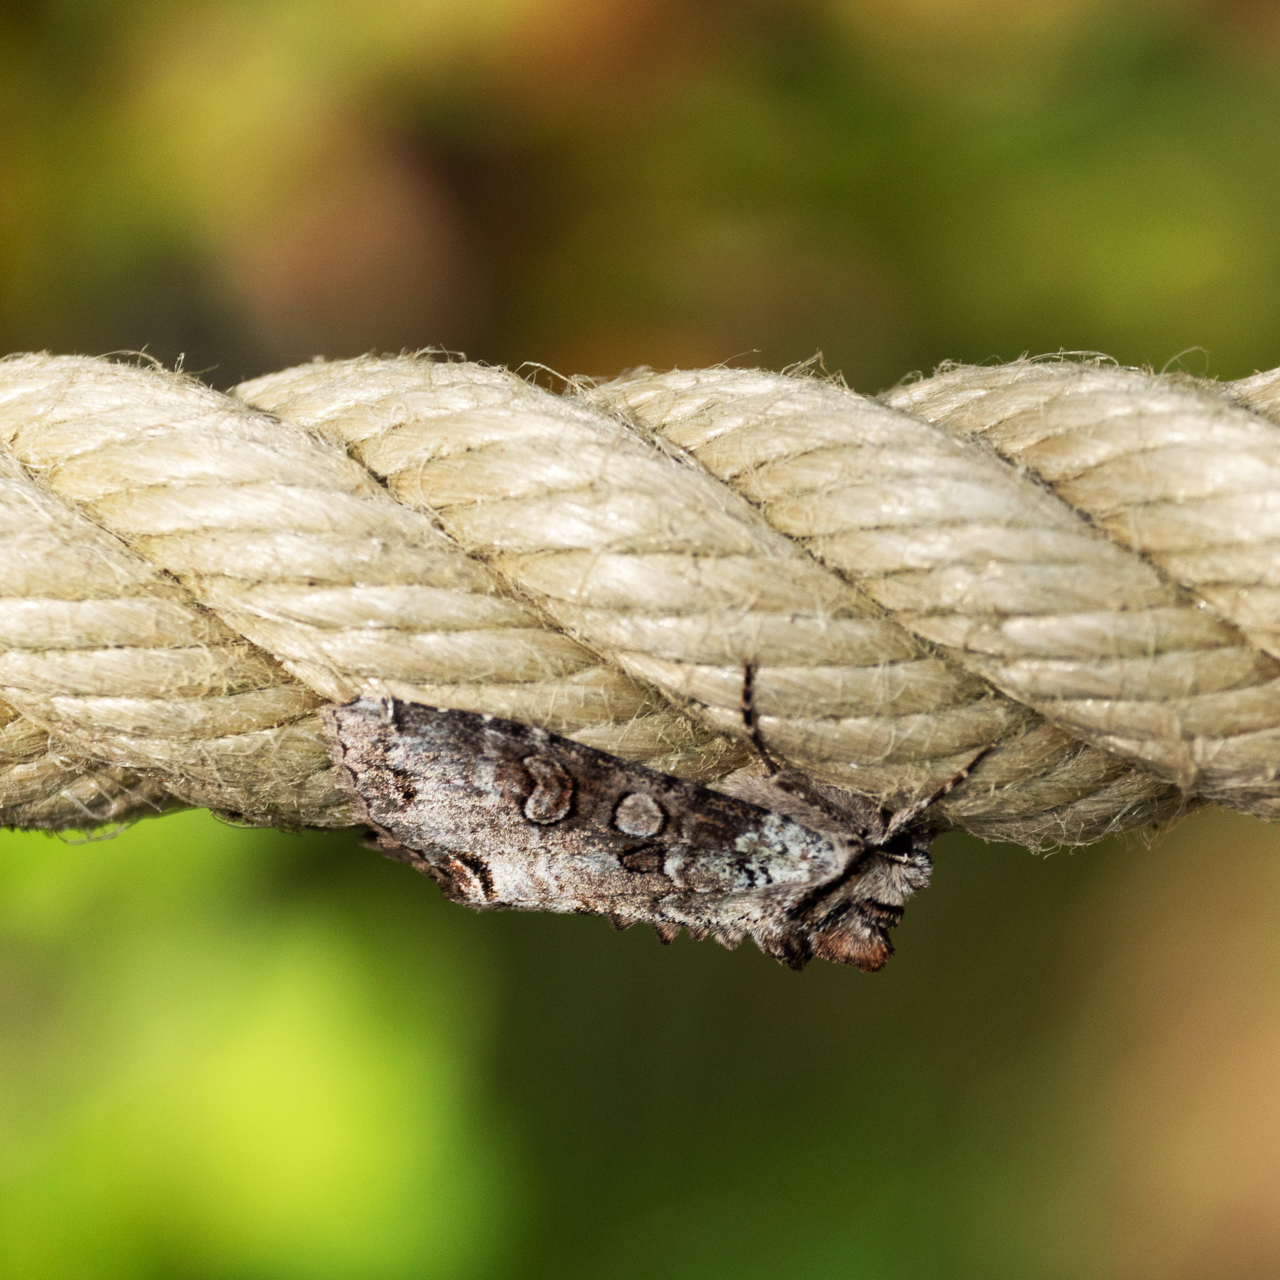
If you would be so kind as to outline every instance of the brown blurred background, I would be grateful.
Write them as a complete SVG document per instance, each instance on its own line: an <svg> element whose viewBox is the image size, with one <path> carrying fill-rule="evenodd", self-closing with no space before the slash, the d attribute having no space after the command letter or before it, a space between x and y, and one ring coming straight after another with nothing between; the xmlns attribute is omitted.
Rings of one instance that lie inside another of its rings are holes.
<svg viewBox="0 0 1280 1280"><path fill-rule="evenodd" d="M111 0L9 0L0 37L3 345L93 352L141 347L227 383L301 359L437 344L499 362L543 361L567 372L608 373L637 363L689 365L739 357L777 368L815 353L871 391L936 360L1084 348L1158 366L1193 345L1195 367L1229 377L1275 362L1280 265L1275 236L1280 11L1268 3L1070 0L394 0L168 4Z"/></svg>
<svg viewBox="0 0 1280 1280"><path fill-rule="evenodd" d="M184 813L87 846L0 834L0 1275L39 1279L257 1280L548 1276L1230 1280L1280 1275L1280 834L1255 820L1208 812L1153 842L1136 838L1045 859L951 835L937 843L935 885L910 906L891 968L875 978L818 966L797 977L755 953L611 933L600 921L468 914L346 833L296 836L232 830ZM1280 363L1280 7L1251 0L363 0L10 0L0 14L0 348L90 352L142 349L223 385L309 357L439 345L491 361L605 375L636 364L789 363L815 355L867 392L937 362L1069 349L1229 378Z"/></svg>

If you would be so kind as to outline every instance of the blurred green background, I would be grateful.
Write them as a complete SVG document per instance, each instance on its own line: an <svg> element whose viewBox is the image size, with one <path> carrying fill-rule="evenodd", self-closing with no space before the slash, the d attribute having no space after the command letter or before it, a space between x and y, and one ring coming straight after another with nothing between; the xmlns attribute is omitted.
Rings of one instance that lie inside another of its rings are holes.
<svg viewBox="0 0 1280 1280"><path fill-rule="evenodd" d="M228 829L195 812L142 823L115 840L75 845L35 835L0 834L0 1275L33 1280L337 1280L551 1276L1219 1280L1280 1275L1280 832L1247 818L1207 811L1152 844L1135 837L1045 859L951 835L937 842L935 885L910 906L890 969L873 978L819 964L796 976L755 953L612 932L596 920L470 914L344 833L298 836ZM814 354L868 392L937 362L1074 348L1229 378L1280 363L1280 6L1253 0L283 0L9 0L0 13L0 348L92 352L143 348L223 386L299 359L438 344L488 360L604 375L634 364L788 363Z"/></svg>

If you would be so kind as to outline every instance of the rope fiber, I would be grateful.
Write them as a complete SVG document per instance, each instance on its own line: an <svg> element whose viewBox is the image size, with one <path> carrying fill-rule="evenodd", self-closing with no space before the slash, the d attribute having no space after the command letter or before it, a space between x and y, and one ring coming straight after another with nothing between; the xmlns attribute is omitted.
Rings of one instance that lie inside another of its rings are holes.
<svg viewBox="0 0 1280 1280"><path fill-rule="evenodd" d="M575 378L559 396L501 369L424 355L312 363L244 383L228 395L156 366L30 354L0 364L0 825L80 829L192 804L259 826L345 826L357 821L320 735L320 708L365 694L504 715L674 775L732 792L761 768L741 719L743 665L752 664L758 730L770 754L815 779L900 807L983 759L935 808L939 823L1033 846L1083 843L1212 802L1267 818L1280 816L1280 369L1227 385L1067 358L945 368L872 399L810 372L637 370L605 383Z"/></svg>

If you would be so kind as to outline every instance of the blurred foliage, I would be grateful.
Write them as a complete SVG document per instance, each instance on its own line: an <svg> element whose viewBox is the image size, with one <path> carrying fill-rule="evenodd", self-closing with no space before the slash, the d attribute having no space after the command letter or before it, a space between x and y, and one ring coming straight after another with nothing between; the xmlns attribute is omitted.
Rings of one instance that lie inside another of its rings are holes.
<svg viewBox="0 0 1280 1280"><path fill-rule="evenodd" d="M0 1274L37 1280L653 1276L1222 1280L1280 1272L1280 867L1273 830L1244 818L1205 813L1149 847L1134 839L1046 860L952 836L938 842L936 884L910 907L893 964L875 979L821 965L795 976L754 953L612 933L596 920L468 914L346 833L299 836L234 830L191 813L140 824L113 841L72 846L34 835L0 835ZM817 352L866 391L935 363L1067 348L1228 377L1280 363L1280 9L1243 0L541 0L189 0L11 0L0 12L0 342L6 349L149 350L224 385L295 360L431 344L579 373L735 359L779 367Z"/></svg>
<svg viewBox="0 0 1280 1280"><path fill-rule="evenodd" d="M173 5L95 0L25 0L0 16L0 273L0 336L7 347L96 350L142 346L229 383L288 361L436 343L500 361L539 360L568 371L610 373L627 364L705 363L753 352L775 368L824 350L828 365L871 390L944 358L1012 357L1025 350L1094 349L1158 366L1194 346L1193 367L1232 377L1273 362L1280 315L1280 262L1274 228L1280 169L1280 15L1268 4L1077 0L544 0L271 0Z"/></svg>

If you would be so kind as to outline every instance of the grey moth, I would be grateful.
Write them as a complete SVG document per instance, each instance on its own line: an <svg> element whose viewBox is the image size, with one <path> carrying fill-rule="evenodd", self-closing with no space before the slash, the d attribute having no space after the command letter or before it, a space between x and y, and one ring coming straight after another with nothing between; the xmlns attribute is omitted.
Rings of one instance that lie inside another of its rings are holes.
<svg viewBox="0 0 1280 1280"><path fill-rule="evenodd" d="M929 882L931 830L920 818L935 794L891 816L863 797L781 770L745 784L744 795L727 795L644 768L546 731L496 717L393 700L361 699L324 711L325 730L339 775L384 851L434 878L448 899L480 909L513 909L600 915L619 928L646 922L668 943L684 928L699 940L709 936L732 948L750 935L764 952L797 970L816 957L873 971L893 954L888 932L900 921L906 897Z"/></svg>

